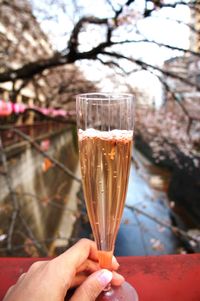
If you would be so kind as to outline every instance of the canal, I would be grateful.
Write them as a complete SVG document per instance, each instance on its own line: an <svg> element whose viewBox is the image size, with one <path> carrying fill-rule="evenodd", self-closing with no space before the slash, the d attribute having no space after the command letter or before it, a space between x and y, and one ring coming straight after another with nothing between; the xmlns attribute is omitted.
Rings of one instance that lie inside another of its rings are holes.
<svg viewBox="0 0 200 301"><path fill-rule="evenodd" d="M80 184L45 158L28 144L25 148L12 154L8 159L8 166L13 189L19 202L21 214L17 216L15 223L11 241L12 249L11 255L22 256L40 256L43 249L42 254L53 255L63 250L81 237L91 237L90 229L84 206L79 197ZM155 219L170 225L170 215L169 202L166 192L170 174L154 166L138 152L134 149L134 158L132 162L126 203L116 243L115 254L123 256L134 255L155 255L176 253L183 251L179 240L169 228L165 227ZM49 154L70 169L76 176L80 177L77 152L73 143L73 136L70 131L63 131L41 138L37 143ZM7 242L13 215L13 201L5 180L5 175L1 174L0 181L1 196L0 205L0 256L8 255L7 250L8 246ZM35 247L35 241L39 242L41 248Z"/></svg>
<svg viewBox="0 0 200 301"><path fill-rule="evenodd" d="M162 224L171 225L170 212L170 202L167 196L166 192L170 176L169 172L166 171L154 166L135 149L133 153L134 160L131 167L127 198L121 225L116 242L116 255L121 255L125 256L132 255L150 255L171 254L176 253L181 251L181 244L179 240L170 229Z"/></svg>

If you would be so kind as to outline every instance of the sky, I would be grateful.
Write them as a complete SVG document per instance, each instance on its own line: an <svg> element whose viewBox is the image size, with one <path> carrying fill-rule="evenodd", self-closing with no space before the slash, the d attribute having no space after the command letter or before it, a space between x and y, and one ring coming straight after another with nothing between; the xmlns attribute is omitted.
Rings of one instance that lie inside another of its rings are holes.
<svg viewBox="0 0 200 301"><path fill-rule="evenodd" d="M179 23L181 22L186 23L190 23L190 11L185 5L178 5L176 9L168 8L156 11L151 17L145 19L140 16L144 8L144 0L135 0L133 7L137 12L137 28L140 32L142 37L162 43L186 49L189 47L189 39L190 35L188 27ZM43 20L41 23L43 30L50 36L55 48L62 51L66 46L66 39L73 28L74 22L78 21L79 16L75 12L76 9L86 15L95 15L98 17L111 17L113 13L112 8L105 4L107 0L98 0L98 10L97 7L97 2L93 0L80 0L75 2L79 7L72 6L71 1L61 0L56 2L61 4L60 9L57 5L51 6L50 15L57 15L57 20ZM150 64L155 64L161 67L164 61L172 57L183 55L177 51L172 51L164 47L159 47L155 44L137 43L132 46L121 47L122 53L133 56L142 60ZM98 63L92 61L86 62L77 62L80 67L85 73L86 77L91 80L96 79L100 84L100 88L107 91L111 89L119 88L119 86L113 85L112 81L104 77L105 73L112 78L112 71ZM144 72L130 75L125 81L129 83L134 83L140 88L148 91L157 98L161 98L162 95L157 78ZM103 33L95 28L90 28L90 34L82 32L81 38L82 50L87 50L100 40ZM40 7L46 9L45 0L30 0ZM130 38L130 31L134 39L139 37L131 30L133 24L130 24L130 30L128 37ZM123 61L123 68L128 70L131 64ZM119 33L125 39L126 32L122 29ZM121 4L125 1L120 0L116 0L115 3ZM173 3L176 1L170 0L165 0L165 3ZM43 15L37 13L37 17L41 20ZM62 7L62 3L68 3L66 7ZM123 77L118 80L123 82ZM115 8L120 7L116 4ZM176 20L181 21L177 24Z"/></svg>
<svg viewBox="0 0 200 301"><path fill-rule="evenodd" d="M185 48L188 48L189 44L189 31L187 27L176 22L175 19L186 23L190 22L190 13L188 8L183 5L178 5L176 9L170 8L165 8L154 13L152 17L143 19L143 17L138 23L138 28L145 37L163 43ZM73 13L74 7L70 6L70 1L62 0L55 2L60 3L68 3L67 8L66 6L67 13L62 9L62 5L59 9L56 3L55 8L51 4L50 16L57 16L57 20L43 20L41 23L43 30L49 34L54 45L58 50L62 50L66 45L64 36L73 29L73 21L78 21L79 16ZM95 15L98 17L111 17L113 13L109 6L105 5L106 0L98 0L98 10L97 8L96 1L90 0L79 0L80 6L79 11L81 11L87 15ZM146 60L158 63L159 59L162 62L171 55L168 49L156 50L155 45L151 46L151 53L142 45L138 45L139 50L135 49L137 56L140 51L140 55ZM144 6L144 0L135 0L134 7L139 13L142 13ZM46 9L47 7L44 0L32 0L38 7ZM91 37L86 37L86 34L84 37L85 42L89 43L91 41ZM169 1L165 0L166 3L172 3L178 1ZM41 18L42 13L39 16L37 12L38 17ZM117 1L122 3L125 1Z"/></svg>

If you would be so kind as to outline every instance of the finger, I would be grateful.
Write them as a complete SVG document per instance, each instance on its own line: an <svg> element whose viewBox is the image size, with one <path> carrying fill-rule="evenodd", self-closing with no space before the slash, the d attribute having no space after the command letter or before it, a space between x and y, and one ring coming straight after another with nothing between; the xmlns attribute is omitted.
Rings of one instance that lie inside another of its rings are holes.
<svg viewBox="0 0 200 301"><path fill-rule="evenodd" d="M21 274L17 281L17 283L21 282L24 278L26 275L26 273L22 273L24 274Z"/></svg>
<svg viewBox="0 0 200 301"><path fill-rule="evenodd" d="M78 286L82 284L88 277L89 276L85 273L81 273L77 275L76 275L72 282L71 287L69 288L73 288Z"/></svg>
<svg viewBox="0 0 200 301"><path fill-rule="evenodd" d="M87 279L89 275L88 273L92 273L91 272L93 271L89 271L87 274L87 272L82 273L82 272L76 275L72 282L71 287L72 288L79 286L81 283ZM113 275L112 282L111 280L112 285L116 286L120 286L125 280L123 276L120 274L114 271L113 270Z"/></svg>
<svg viewBox="0 0 200 301"><path fill-rule="evenodd" d="M27 273L30 273L31 271L31 273L39 269L40 269L48 264L50 262L47 260L43 260L45 261L37 261L32 264L29 269Z"/></svg>
<svg viewBox="0 0 200 301"><path fill-rule="evenodd" d="M87 271L91 273L92 273L100 269L99 263L95 261L89 259L87 260L77 269L77 273L85 271ZM113 255L112 262L112 270L114 271L118 270L119 266L119 263L118 263L116 258Z"/></svg>
<svg viewBox="0 0 200 301"><path fill-rule="evenodd" d="M115 286L119 286L125 281L124 277L120 274L116 272L113 272L113 277L111 283L111 284Z"/></svg>
<svg viewBox="0 0 200 301"><path fill-rule="evenodd" d="M87 279L89 275L86 273L81 273L77 275L76 276L73 280L71 285L71 289L72 288L76 287L80 285ZM115 272L113 272L113 277L111 283L112 285L116 286L120 286L125 280L123 276L122 275Z"/></svg>
<svg viewBox="0 0 200 301"><path fill-rule="evenodd" d="M71 284L71 288L74 287L79 286L90 274L95 272L99 270L100 268L98 263L91 260L87 260L77 269L77 273Z"/></svg>
<svg viewBox="0 0 200 301"><path fill-rule="evenodd" d="M98 296L101 292L110 282L112 278L112 273L109 271L104 269L96 272L92 274L79 286L70 300L71 301L78 301L82 300L87 301L95 301Z"/></svg>
<svg viewBox="0 0 200 301"><path fill-rule="evenodd" d="M51 261L51 265L55 263L55 266L59 266L60 268L60 272L59 270L60 275L64 275L68 277L70 279L75 276L76 272L81 265L86 261L84 260L90 259L94 261L98 261L96 244L92 241L87 239L81 239L81 240L65 252Z"/></svg>
<svg viewBox="0 0 200 301"><path fill-rule="evenodd" d="M97 262L92 261L92 260L89 259L87 260L77 268L77 273L83 272L84 271L92 273L100 269L99 263Z"/></svg>
<svg viewBox="0 0 200 301"><path fill-rule="evenodd" d="M16 285L14 285L10 287L7 292L5 296L4 297L3 301L9 300L9 297L13 290L15 286Z"/></svg>

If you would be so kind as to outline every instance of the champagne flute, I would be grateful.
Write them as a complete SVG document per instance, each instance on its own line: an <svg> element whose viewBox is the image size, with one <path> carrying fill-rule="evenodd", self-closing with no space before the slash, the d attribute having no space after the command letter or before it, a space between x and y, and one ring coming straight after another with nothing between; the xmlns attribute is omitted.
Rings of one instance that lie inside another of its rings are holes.
<svg viewBox="0 0 200 301"><path fill-rule="evenodd" d="M134 100L132 95L128 94L102 93L87 93L76 96L76 104L79 150L79 154L81 171L84 194L89 219L98 250L99 263L101 268L111 269L115 242L121 219L125 202L128 183L131 159L134 119ZM126 282L119 287L110 286L108 289L101 293L97 300L115 300L138 301L136 290Z"/></svg>

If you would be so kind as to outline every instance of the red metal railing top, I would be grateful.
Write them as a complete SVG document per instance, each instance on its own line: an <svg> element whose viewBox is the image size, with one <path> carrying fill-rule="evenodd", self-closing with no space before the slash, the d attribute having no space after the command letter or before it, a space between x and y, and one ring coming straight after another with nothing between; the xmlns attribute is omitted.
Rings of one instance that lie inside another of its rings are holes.
<svg viewBox="0 0 200 301"><path fill-rule="evenodd" d="M200 275L200 254L189 254L185 255L166 255L162 256L132 257L120 257L118 258L120 265L120 273L124 275L127 281L135 287L139 295L139 301L200 301L200 287L199 283ZM20 275L25 272L34 261L42 259L32 258L0 258L0 301L3 297L8 288L15 283Z"/></svg>

